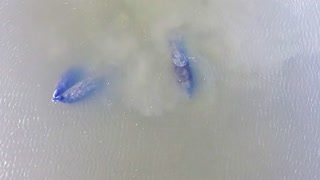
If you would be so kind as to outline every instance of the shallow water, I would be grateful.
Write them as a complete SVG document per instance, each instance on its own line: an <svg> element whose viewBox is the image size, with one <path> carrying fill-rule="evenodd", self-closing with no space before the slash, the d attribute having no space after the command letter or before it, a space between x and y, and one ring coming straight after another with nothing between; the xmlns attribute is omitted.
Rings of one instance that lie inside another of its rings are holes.
<svg viewBox="0 0 320 180"><path fill-rule="evenodd" d="M0 0L0 99L0 179L176 179L319 179L319 170L319 103L318 82L320 78L319 48L319 3L315 0L301 1L265 0L189 1L153 1L133 0L86 1L74 0L57 2L53 1L12 1ZM91 98L72 105L51 102L52 94L59 77L69 66L86 64L90 70L108 74L108 84L105 91ZM184 35L196 81L195 95L188 99L176 83L167 40L171 33Z"/></svg>

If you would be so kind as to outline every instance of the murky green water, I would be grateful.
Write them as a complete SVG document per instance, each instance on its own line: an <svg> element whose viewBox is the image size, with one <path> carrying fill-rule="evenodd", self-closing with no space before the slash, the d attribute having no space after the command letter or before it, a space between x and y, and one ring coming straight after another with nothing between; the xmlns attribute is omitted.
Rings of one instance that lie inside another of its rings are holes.
<svg viewBox="0 0 320 180"><path fill-rule="evenodd" d="M237 0L169 1L122 0L96 1L12 1L0 0L0 108L0 179L137 179L141 180L234 179L317 179L319 159L318 109L319 53L319 35L318 27L319 13L318 2L311 0L306 2L290 1ZM51 102L52 93L61 74L73 64L86 64L90 70L108 73L109 84L105 91L87 100L71 105ZM175 82L167 39L173 33L183 34L190 55L197 86L193 98L188 98Z"/></svg>

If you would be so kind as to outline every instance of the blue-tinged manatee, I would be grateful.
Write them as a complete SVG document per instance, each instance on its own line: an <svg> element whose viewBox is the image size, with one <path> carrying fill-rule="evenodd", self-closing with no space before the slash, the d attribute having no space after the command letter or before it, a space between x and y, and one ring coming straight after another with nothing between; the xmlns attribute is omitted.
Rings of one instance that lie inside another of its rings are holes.
<svg viewBox="0 0 320 180"><path fill-rule="evenodd" d="M194 87L194 81L191 67L189 61L189 59L186 48L184 47L184 43L182 37L175 37L177 38L170 39L171 57L173 62L174 69L176 76L177 80L180 85L187 93L190 97L192 95Z"/></svg>
<svg viewBox="0 0 320 180"><path fill-rule="evenodd" d="M53 94L53 96L52 100L55 101L55 99L67 90L77 83L83 78L84 78L85 72L83 68L81 67L71 67L62 75L59 81Z"/></svg>
<svg viewBox="0 0 320 180"><path fill-rule="evenodd" d="M58 96L52 100L57 101L64 103L73 103L84 99L92 95L103 87L105 83L105 78L102 76L98 76L100 77L89 77L82 80L77 83L73 86L68 89Z"/></svg>

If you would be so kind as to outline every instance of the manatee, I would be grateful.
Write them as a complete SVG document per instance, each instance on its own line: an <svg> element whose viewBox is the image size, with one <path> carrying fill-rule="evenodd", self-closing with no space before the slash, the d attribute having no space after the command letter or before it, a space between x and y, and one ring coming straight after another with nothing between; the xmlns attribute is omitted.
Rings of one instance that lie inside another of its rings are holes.
<svg viewBox="0 0 320 180"><path fill-rule="evenodd" d="M185 90L190 97L193 93L194 85L194 81L192 71L192 69L189 62L189 59L186 48L184 47L184 43L182 37L177 37L170 40L171 56L173 64L173 68L176 76L177 81L181 88Z"/></svg>
<svg viewBox="0 0 320 180"><path fill-rule="evenodd" d="M55 101L55 99L67 90L77 83L84 77L85 73L84 69L81 67L71 67L62 75L59 81L56 86L55 90L53 94L53 99L51 100Z"/></svg>
<svg viewBox="0 0 320 180"><path fill-rule="evenodd" d="M73 103L84 99L92 95L97 91L101 89L104 85L105 79L103 76L98 76L100 77L89 77L82 80L77 83L65 91L61 94L54 98L53 100L56 101L64 103Z"/></svg>

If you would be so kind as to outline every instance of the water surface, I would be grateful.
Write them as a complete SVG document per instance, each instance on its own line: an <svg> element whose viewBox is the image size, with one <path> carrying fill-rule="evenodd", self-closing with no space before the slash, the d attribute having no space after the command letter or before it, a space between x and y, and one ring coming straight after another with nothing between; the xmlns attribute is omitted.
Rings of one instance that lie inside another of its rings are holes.
<svg viewBox="0 0 320 180"><path fill-rule="evenodd" d="M67 1L12 1L0 0L0 104L0 179L133 179L146 180L175 179L315 179L319 178L319 99L319 11L319 3L315 0L304 1L262 0L234 0L172 1L164 0L151 2L140 0L128 1L124 0L94 1L71 0ZM61 74L69 67L76 64L86 64L89 69L108 73L110 77L109 85L103 93L87 100L71 105L51 102L52 93ZM184 35L197 83L193 98L187 98L175 82L168 44L168 38L172 32Z"/></svg>

